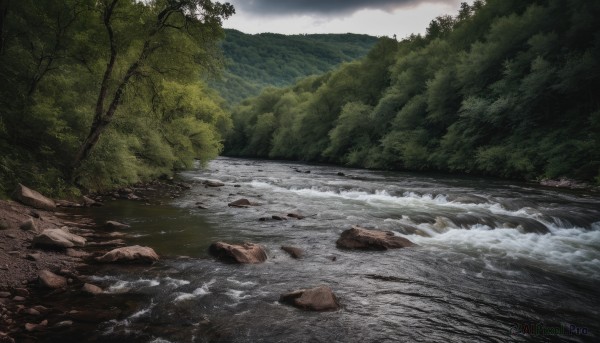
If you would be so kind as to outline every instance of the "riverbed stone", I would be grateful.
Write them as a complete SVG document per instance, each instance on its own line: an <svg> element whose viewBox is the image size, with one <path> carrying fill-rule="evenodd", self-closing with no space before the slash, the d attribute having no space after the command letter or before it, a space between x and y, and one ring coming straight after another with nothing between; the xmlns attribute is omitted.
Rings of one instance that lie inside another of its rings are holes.
<svg viewBox="0 0 600 343"><path fill-rule="evenodd" d="M37 232L38 230L38 228L33 219L34 218L29 218L22 223L21 223L19 227L21 230Z"/></svg>
<svg viewBox="0 0 600 343"><path fill-rule="evenodd" d="M292 257L296 259L301 258L304 254L303 250L299 248L290 246L281 246L281 249L286 252Z"/></svg>
<svg viewBox="0 0 600 343"><path fill-rule="evenodd" d="M209 248L209 253L219 259L224 261L245 264L254 264L261 263L267 260L267 256L263 247L257 244L248 242L241 244L230 244L223 242L214 242Z"/></svg>
<svg viewBox="0 0 600 343"><path fill-rule="evenodd" d="M288 304L304 310L315 311L336 311L340 306L337 298L330 287L322 285L311 289L302 289L287 293L281 295L279 301L282 303Z"/></svg>
<svg viewBox="0 0 600 343"><path fill-rule="evenodd" d="M116 262L121 263L152 263L158 261L159 257L156 253L152 248L136 245L134 246L130 246L114 249L101 256L96 258L96 261L106 263L112 263Z"/></svg>
<svg viewBox="0 0 600 343"><path fill-rule="evenodd" d="M82 288L81 291L88 294L93 295L95 295L103 293L103 289L95 285L87 283L85 283Z"/></svg>
<svg viewBox="0 0 600 343"><path fill-rule="evenodd" d="M41 233L33 239L32 243L36 246L42 246L54 248L58 248L65 249L63 248L81 247L85 246L86 240L85 238L65 231L61 229L46 229Z"/></svg>
<svg viewBox="0 0 600 343"><path fill-rule="evenodd" d="M41 270L38 274L38 278L41 285L47 288L54 289L62 288L67 286L67 279L48 270Z"/></svg>
<svg viewBox="0 0 600 343"><path fill-rule="evenodd" d="M25 205L33 207L39 209L52 211L57 207L53 200L44 196L38 192L27 187L19 183L12 195L14 199L20 202Z"/></svg>
<svg viewBox="0 0 600 343"><path fill-rule="evenodd" d="M336 244L338 248L372 250L383 250L410 247L416 245L404 237L395 236L393 232L389 231L371 230L355 226L343 232L337 241Z"/></svg>
<svg viewBox="0 0 600 343"><path fill-rule="evenodd" d="M202 183L206 186L209 187L221 187L225 185L223 182L216 180L206 180Z"/></svg>
<svg viewBox="0 0 600 343"><path fill-rule="evenodd" d="M252 203L247 199L243 198L234 201L228 204L229 207L244 208L246 208L252 205Z"/></svg>

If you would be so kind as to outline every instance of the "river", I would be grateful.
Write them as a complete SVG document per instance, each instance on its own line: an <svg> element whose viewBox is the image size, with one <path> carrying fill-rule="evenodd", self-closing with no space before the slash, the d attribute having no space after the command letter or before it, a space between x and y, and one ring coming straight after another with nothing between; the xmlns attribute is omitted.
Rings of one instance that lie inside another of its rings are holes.
<svg viewBox="0 0 600 343"><path fill-rule="evenodd" d="M220 158L201 168L185 172L179 176L194 186L182 196L162 206L130 201L112 201L93 213L99 220L112 219L130 224L130 243L153 246L163 259L153 267L124 268L106 267L93 280L132 309L125 318L102 323L89 337L99 341L126 342L456 342L598 341L600 334L600 196L596 193L545 188L531 184L483 178L371 171L285 162ZM354 225L389 230L416 243L417 247L384 251L349 251L336 249L335 242L342 231ZM324 284L331 287L343 305L339 311L321 313L307 312L278 303L280 293ZM253 241L266 247L268 262L256 265L233 265L216 261L206 253L210 243L220 240L231 242ZM305 250L305 257L295 260L279 249L281 245L291 245ZM258 221L262 217L291 213L304 214L304 219ZM241 197L260 204L249 208L230 208L226 204ZM201 182L208 179L224 181L225 187L207 188Z"/></svg>

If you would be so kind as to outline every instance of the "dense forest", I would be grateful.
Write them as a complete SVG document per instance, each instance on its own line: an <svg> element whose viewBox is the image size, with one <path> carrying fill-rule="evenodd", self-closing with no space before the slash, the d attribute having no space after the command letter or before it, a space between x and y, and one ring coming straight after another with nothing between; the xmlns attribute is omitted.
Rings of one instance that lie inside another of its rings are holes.
<svg viewBox="0 0 600 343"><path fill-rule="evenodd" d="M225 59L225 68L220 78L210 80L209 84L218 91L228 103L235 104L248 97L258 95L260 91L269 86L281 87L290 85L299 79L310 75L325 73L342 63L364 57L378 40L373 36L354 34L323 34L289 35L266 33L251 35L236 30L226 29L222 46Z"/></svg>
<svg viewBox="0 0 600 343"><path fill-rule="evenodd" d="M80 189L101 190L171 173L175 170L193 166L195 158L205 162L221 153L223 138L231 126L230 116L223 108L223 100L202 81L206 76L219 70L223 63L220 42L223 37L222 21L234 13L233 6L204 0L81 0L47 1L32 0L4 1L0 2L0 159L0 194L7 194L19 182L35 187L43 192L58 195L76 194Z"/></svg>
<svg viewBox="0 0 600 343"><path fill-rule="evenodd" d="M600 182L600 23L600 2L585 0L478 0L471 5L463 4L457 16L441 16L431 22L425 35L413 35L400 41L383 37L363 60L345 64L333 72L304 79L287 88L266 90L261 94L240 104L233 113L234 127L226 144L226 155L247 156L338 163L352 166L400 170L434 170L528 179L565 176Z"/></svg>

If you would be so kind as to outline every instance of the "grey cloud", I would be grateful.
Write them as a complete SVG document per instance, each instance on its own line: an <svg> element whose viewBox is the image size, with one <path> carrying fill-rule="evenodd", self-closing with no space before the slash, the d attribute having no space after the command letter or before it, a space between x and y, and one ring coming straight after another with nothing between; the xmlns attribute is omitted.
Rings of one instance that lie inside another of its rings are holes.
<svg viewBox="0 0 600 343"><path fill-rule="evenodd" d="M379 9L387 11L391 11L398 8L416 5L420 3L455 3L459 0L221 0L231 2L238 10L255 15L285 15L308 14L334 15L345 14L350 14L362 9Z"/></svg>

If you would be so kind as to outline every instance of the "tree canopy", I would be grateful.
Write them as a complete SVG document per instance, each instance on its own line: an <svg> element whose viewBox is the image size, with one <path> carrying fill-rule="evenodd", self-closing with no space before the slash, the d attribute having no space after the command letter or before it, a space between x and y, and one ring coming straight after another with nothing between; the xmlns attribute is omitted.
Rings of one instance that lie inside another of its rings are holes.
<svg viewBox="0 0 600 343"><path fill-rule="evenodd" d="M372 36L355 34L322 34L288 35L270 33L254 34L247 34L231 29L225 29L226 36L222 43L225 60L225 69L220 78L210 81L210 85L214 88L230 103L236 104L248 97L257 95L265 88L271 86L278 87L289 86L299 79L315 74L320 74L331 70L342 63L354 60L365 56L375 43L378 38Z"/></svg>
<svg viewBox="0 0 600 343"><path fill-rule="evenodd" d="M600 182L600 67L600 22L594 19L600 15L600 2L585 0L478 0L471 5L464 3L456 16L441 16L431 22L425 35L414 35L400 41L382 37L364 59L345 64L332 72L304 79L287 88L268 89L258 96L244 101L233 111L234 129L227 140L226 155L251 156L337 163L360 167L405 170L434 170L489 175L512 178L570 177Z"/></svg>
<svg viewBox="0 0 600 343"><path fill-rule="evenodd" d="M229 115L223 108L223 101L201 80L222 66L219 42L223 36L222 21L234 13L233 6L205 0L156 0L143 2L132 0L75 0L55 1L24 0L10 2L3 13L0 64L0 150L0 191L8 191L17 182L27 183L50 193L77 192L70 180L88 190L100 190L170 173L175 169L189 167L196 158L205 161L218 155L222 148L222 140L232 124Z"/></svg>

